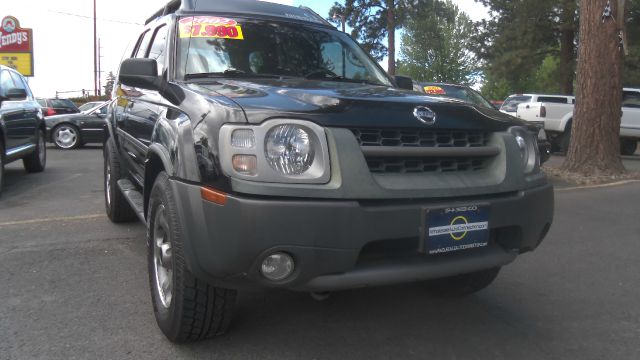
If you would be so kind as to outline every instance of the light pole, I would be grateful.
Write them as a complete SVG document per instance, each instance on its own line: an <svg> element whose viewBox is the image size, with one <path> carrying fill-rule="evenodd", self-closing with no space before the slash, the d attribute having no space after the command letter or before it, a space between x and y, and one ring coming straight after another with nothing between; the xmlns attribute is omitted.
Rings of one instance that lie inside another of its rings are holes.
<svg viewBox="0 0 640 360"><path fill-rule="evenodd" d="M94 51L94 95L97 96L98 94L98 72L97 43L97 33L96 10L96 0L93 0L93 29Z"/></svg>

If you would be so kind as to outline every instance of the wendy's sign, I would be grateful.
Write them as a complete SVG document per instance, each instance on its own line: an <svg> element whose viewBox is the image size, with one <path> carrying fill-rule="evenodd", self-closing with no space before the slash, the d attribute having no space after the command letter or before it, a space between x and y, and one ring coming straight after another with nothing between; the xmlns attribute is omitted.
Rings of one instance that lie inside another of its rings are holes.
<svg viewBox="0 0 640 360"><path fill-rule="evenodd" d="M25 76L33 76L33 34L32 29L27 29L21 28L18 20L12 16L5 16L0 23L0 64L10 67L15 69Z"/></svg>

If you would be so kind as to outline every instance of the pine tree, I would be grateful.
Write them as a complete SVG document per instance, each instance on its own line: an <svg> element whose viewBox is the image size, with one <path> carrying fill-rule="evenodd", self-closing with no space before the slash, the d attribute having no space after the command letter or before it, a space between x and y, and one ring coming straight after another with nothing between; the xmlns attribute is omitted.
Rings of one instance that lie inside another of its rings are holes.
<svg viewBox="0 0 640 360"><path fill-rule="evenodd" d="M619 137L621 117L623 58L624 54L620 45L619 34L624 25L624 16L618 16L618 1L602 0L580 0L580 42L577 75L577 96L569 149L562 170L588 177L617 175L622 174L625 170L620 158L620 142ZM611 8L608 17L606 10L609 5ZM622 18L620 22L616 20Z"/></svg>

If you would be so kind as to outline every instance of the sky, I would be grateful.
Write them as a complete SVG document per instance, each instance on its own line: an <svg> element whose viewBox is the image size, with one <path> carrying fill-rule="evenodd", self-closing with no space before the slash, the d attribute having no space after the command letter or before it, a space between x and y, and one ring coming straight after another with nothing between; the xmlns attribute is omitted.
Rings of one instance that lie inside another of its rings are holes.
<svg viewBox="0 0 640 360"><path fill-rule="evenodd" d="M93 2L88 0L22 0L3 5L0 9L0 19L8 15L15 16L20 22L20 27L33 29L34 55L34 77L28 79L30 86L37 97L54 97L58 91L60 97L79 97L82 89L93 90ZM144 22L150 15L165 4L167 0L97 0L97 31L101 46L102 86L109 71L117 72L122 55L130 42L137 38ZM308 6L322 16L327 16L329 10L335 0L271 0L275 2L297 6L301 5ZM488 16L487 11L484 7L473 0L452 0L475 21ZM386 69L386 62L381 63Z"/></svg>

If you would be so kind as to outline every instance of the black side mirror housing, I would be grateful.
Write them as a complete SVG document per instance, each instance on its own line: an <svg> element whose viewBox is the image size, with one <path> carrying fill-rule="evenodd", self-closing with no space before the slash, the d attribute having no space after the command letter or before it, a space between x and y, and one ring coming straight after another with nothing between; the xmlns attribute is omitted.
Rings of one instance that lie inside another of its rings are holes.
<svg viewBox="0 0 640 360"><path fill-rule="evenodd" d="M397 75L393 77L395 78L394 79L398 88L409 90L413 90L413 80L409 77Z"/></svg>
<svg viewBox="0 0 640 360"><path fill-rule="evenodd" d="M158 74L158 68L156 59L136 58L130 58L123 61L120 67L119 76L119 80L123 85L149 90L153 90L158 91L161 95L174 104L178 104L184 100L185 95L179 86L168 82L165 77Z"/></svg>
<svg viewBox="0 0 640 360"><path fill-rule="evenodd" d="M121 83L128 86L150 90L160 90L162 86L162 80L158 75L158 69L156 59L136 58L130 58L123 61L120 68L119 77Z"/></svg>
<svg viewBox="0 0 640 360"><path fill-rule="evenodd" d="M11 100L15 101L24 100L27 98L27 93L25 89L17 88L9 88L11 89L7 89L7 91L5 95L5 99L7 100Z"/></svg>

